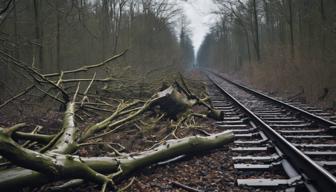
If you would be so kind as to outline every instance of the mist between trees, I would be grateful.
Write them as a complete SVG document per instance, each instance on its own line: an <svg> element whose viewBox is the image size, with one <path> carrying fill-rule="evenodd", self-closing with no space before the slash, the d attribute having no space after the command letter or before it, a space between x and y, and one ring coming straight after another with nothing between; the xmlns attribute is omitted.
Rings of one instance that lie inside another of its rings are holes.
<svg viewBox="0 0 336 192"><path fill-rule="evenodd" d="M336 1L330 0L249 0L245 1L239 0L215 0L218 7L216 14L220 16L219 20L206 37L198 53L198 63L202 66L221 69L244 78L252 84L283 94L289 92L289 96L298 95L302 96L310 102L336 108L336 73Z"/></svg>
<svg viewBox="0 0 336 192"><path fill-rule="evenodd" d="M185 19L181 19L182 12L178 4L165 0L43 0L8 0L1 1L0 36L0 49L5 53L30 65L42 73L53 73L101 62L127 49L127 54L117 61L110 67L106 67L102 70L98 71L97 78L106 74L119 73L122 68L140 76L152 70L172 66L177 69L191 66L194 62L194 52L185 23ZM9 60L2 55L0 69L0 85L1 89L0 98L11 96L28 85L22 85L22 78L11 65Z"/></svg>

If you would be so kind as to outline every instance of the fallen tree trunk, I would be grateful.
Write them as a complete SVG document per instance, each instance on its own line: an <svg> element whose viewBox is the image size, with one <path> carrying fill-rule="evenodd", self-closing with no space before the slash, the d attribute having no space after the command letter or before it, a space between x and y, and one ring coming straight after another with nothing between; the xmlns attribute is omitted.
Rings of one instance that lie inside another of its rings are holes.
<svg viewBox="0 0 336 192"><path fill-rule="evenodd" d="M161 111L171 118L177 120L177 116L184 113L191 108L196 105L201 105L207 108L206 116L215 120L223 120L224 115L225 114L221 111L216 110L199 98L190 92L184 83L185 88L176 82L175 81L175 85L169 87L162 91L157 94L159 99L153 104L155 104L159 106Z"/></svg>
<svg viewBox="0 0 336 192"><path fill-rule="evenodd" d="M183 113L194 105L196 104L196 100L192 100L187 98L187 96L182 93L176 88L173 86L171 86L166 89L158 93L158 97L159 99L153 104L156 105L160 106L160 110L165 113L171 118L177 119L177 116L182 113Z"/></svg>
<svg viewBox="0 0 336 192"><path fill-rule="evenodd" d="M182 79L184 87L176 83L169 87L166 87L146 101L138 101L130 103L120 100L117 108L110 116L98 123L89 126L81 131L76 126L75 117L82 119L80 115L74 112L82 110L89 101L87 94L93 82L97 81L95 72L92 79L84 79L91 82L84 93L80 93L80 83L83 79L64 79L64 74L83 72L93 68L97 68L120 56L113 57L101 63L58 73L44 75L18 60L8 55L15 65L29 74L29 78L37 89L60 103L65 107L62 130L53 135L38 134L34 130L30 133L16 132L26 124L18 124L6 129L0 128L0 156L9 161L1 166L11 165L0 171L0 190L13 191L27 187L40 186L55 181L63 181L72 184L87 181L102 185L103 192L109 184L114 186L114 179L121 179L138 169L160 162L169 160L175 157L195 154L219 147L233 139L233 135L230 131L204 137L197 136L174 140L168 140L158 147L141 153L125 154L120 153L112 147L117 157L90 157L84 158L74 155L79 148L88 145L95 144L110 145L99 142L103 136L112 132L121 127L136 121L141 117L149 117L154 111L159 118L167 117L179 120L172 133L176 139L175 132L182 122L187 125L189 119L195 123L194 117L210 117L218 120L222 119L223 113L216 110L192 93ZM67 82L78 82L76 92L70 96L63 85ZM201 113L192 113L194 105L202 105L207 109ZM97 104L111 105L95 97ZM79 94L82 96L81 101L76 103L76 98ZM51 77L59 76L58 81ZM57 91L57 95L53 95L54 91ZM18 144L25 141L23 145ZM95 107L99 110L106 110ZM62 95L62 99L57 97Z"/></svg>
<svg viewBox="0 0 336 192"><path fill-rule="evenodd" d="M10 189L12 190L25 187L35 186L58 180L81 179L91 181L101 185L108 178L102 174L110 174L121 170L120 178L126 176L135 170L139 169L152 164L182 155L186 155L195 154L217 148L233 140L233 133L228 131L206 137L198 136L194 136L176 140L169 140L164 144L151 150L135 154L129 154L119 157L97 157L83 158L71 155L55 154L41 154L28 149L22 149L19 145L15 144L13 140L2 131L0 131L0 154L12 162L26 168L16 168L0 171L0 190ZM44 164L50 168L39 166L39 163Z"/></svg>

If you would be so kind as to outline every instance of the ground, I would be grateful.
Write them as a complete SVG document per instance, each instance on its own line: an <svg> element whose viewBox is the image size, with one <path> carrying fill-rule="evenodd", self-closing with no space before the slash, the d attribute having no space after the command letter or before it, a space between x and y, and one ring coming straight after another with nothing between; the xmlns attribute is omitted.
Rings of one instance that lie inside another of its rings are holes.
<svg viewBox="0 0 336 192"><path fill-rule="evenodd" d="M174 181L192 187L201 191L255 191L252 189L242 189L235 184L237 174L233 167L232 154L230 148L234 144L229 144L221 148L200 154L195 149L195 155L187 157L161 165L154 165L138 170L131 175L117 183L118 188L122 188L126 186L133 180L132 185L126 189L126 191L143 192L154 192L158 191L175 192L184 190L172 184ZM165 138L174 139L172 136L166 137L173 131L175 122L171 119L163 118L155 123L158 117L149 112L134 123L127 125L104 137L102 141L109 142L118 143L125 147L124 152L139 152L148 149L157 143L164 142ZM56 133L62 125L62 112L58 112L58 107L49 108L45 107L44 112L34 110L40 108L42 104L34 104L39 107L30 107L21 106L22 110L20 113L3 113L0 117L0 127L6 127L21 122L26 122L29 126L26 130L32 130L37 125L43 126L41 133ZM214 126L214 121L209 119L195 118L195 122L187 122L181 127L177 129L176 134L178 138L195 135L203 135L221 132L224 130L219 129ZM82 156L109 156L112 151L103 146L95 145L83 147L77 153ZM100 112L95 115L86 118L84 122L78 120L77 125L82 129L107 117L111 113L105 112ZM192 72L191 78L188 81L194 90L203 90L202 85L199 80L199 72ZM90 182L68 191L100 191L102 187L91 183ZM62 182L56 182L37 188L27 190L30 191L47 191L50 186L62 184ZM105 93L104 97L106 98L113 98L113 93ZM194 111L201 111L202 107L195 107Z"/></svg>

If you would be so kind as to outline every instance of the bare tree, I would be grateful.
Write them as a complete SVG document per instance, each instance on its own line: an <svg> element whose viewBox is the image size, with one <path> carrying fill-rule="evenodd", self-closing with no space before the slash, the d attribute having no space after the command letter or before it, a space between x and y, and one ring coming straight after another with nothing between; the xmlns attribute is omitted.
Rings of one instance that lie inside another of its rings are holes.
<svg viewBox="0 0 336 192"><path fill-rule="evenodd" d="M255 47L257 59L259 62L261 58L260 52L260 49L259 34L258 16L257 5L256 0L253 0L253 9L254 25L255 42Z"/></svg>
<svg viewBox="0 0 336 192"><path fill-rule="evenodd" d="M295 56L294 40L294 36L293 21L293 10L292 5L293 7L292 0L287 0L288 7L289 13L289 19L290 33L290 37L291 51L291 55L293 59Z"/></svg>
<svg viewBox="0 0 336 192"><path fill-rule="evenodd" d="M41 27L40 13L41 9L41 1L39 0L33 0L34 13L35 35L35 41L33 44L34 48L34 52L33 61L32 65L39 68L39 70L43 71L43 51Z"/></svg>

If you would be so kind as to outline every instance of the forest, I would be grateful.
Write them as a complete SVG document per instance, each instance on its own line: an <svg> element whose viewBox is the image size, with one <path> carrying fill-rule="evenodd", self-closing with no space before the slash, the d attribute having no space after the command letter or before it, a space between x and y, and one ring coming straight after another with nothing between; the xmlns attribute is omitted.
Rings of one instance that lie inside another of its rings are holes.
<svg viewBox="0 0 336 192"><path fill-rule="evenodd" d="M169 192L186 191L198 192L213 191L230 191L245 192L256 190L239 185L239 173L235 159L236 151L262 150L266 147L254 147L259 142L271 147L273 137L270 133L264 134L261 140L246 141L251 145L239 147L247 139L254 139L261 131L249 133L266 124L248 113L248 109L236 108L242 104L238 100L247 95L237 91L231 96L232 87L220 81L224 76L264 92L272 96L300 102L321 108L314 110L325 116L330 116L322 110L335 114L336 108L336 0L206 0L209 4L199 0L0 0L0 191L36 192L51 191L142 191L165 191ZM286 117L278 122L295 127L318 125L335 128L332 114L328 120L315 116L306 124L307 118L295 120ZM199 48L194 35L202 29L194 26L208 27ZM192 17L191 13L214 20L202 21ZM333 148L334 140L321 147ZM256 179L252 174L243 174L243 178ZM267 177L275 172L271 171L260 175ZM281 112L265 111L276 116ZM280 160L288 158L285 152ZM324 135L327 139L334 136Z"/></svg>
<svg viewBox="0 0 336 192"><path fill-rule="evenodd" d="M117 62L121 63L123 68L130 67L134 71L141 73L171 65L179 67L193 63L194 55L190 39L183 24L179 30L181 41L177 39L173 26L182 19L178 17L181 12L177 6L167 1L145 1L141 2L125 0L121 1L90 1L86 0L78 1L37 1L3 1L4 5L1 24L1 50L21 61L30 65L42 73L51 73L62 70L66 70L106 60L116 54L129 50L127 55ZM1 87L9 91L2 91L1 94L18 91L5 86L9 84L21 89L25 86L9 66L1 65L1 78L2 82ZM99 72L109 74L111 69L107 68ZM2 98L9 95L1 95Z"/></svg>
<svg viewBox="0 0 336 192"><path fill-rule="evenodd" d="M291 96L300 95L308 102L328 108L335 108L335 90L336 80L334 74L336 70L335 61L336 35L335 16L336 2L331 0L253 0L249 1L233 0L215 0L218 7L214 12L220 16L220 20L212 27L211 31L206 37L197 56L198 63L202 66L219 68L233 74L259 88L274 92L275 94Z"/></svg>

